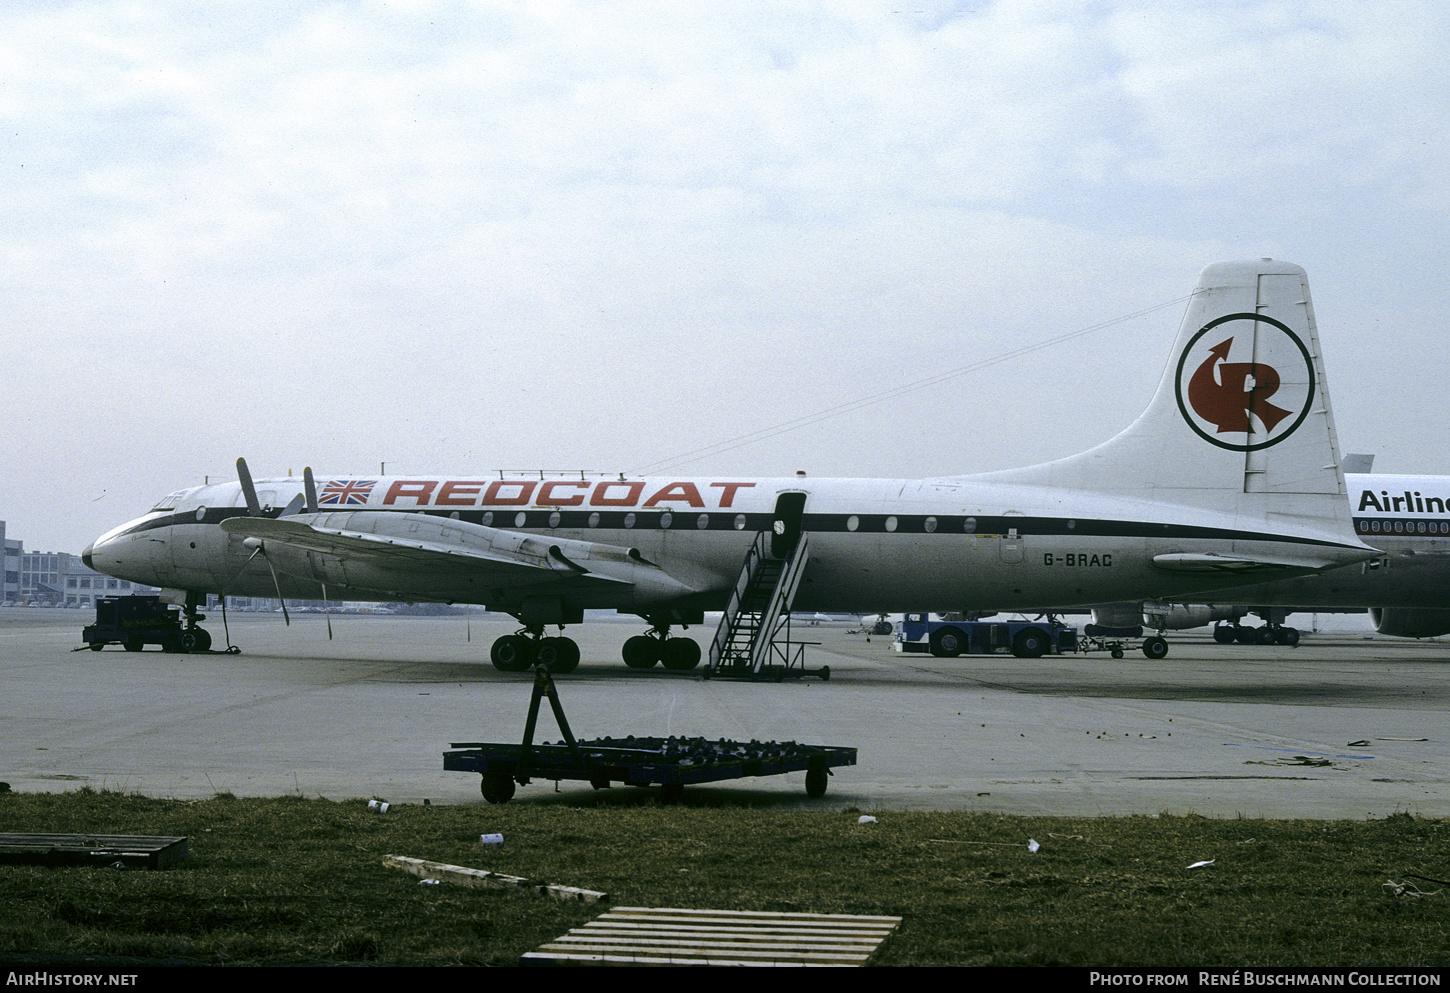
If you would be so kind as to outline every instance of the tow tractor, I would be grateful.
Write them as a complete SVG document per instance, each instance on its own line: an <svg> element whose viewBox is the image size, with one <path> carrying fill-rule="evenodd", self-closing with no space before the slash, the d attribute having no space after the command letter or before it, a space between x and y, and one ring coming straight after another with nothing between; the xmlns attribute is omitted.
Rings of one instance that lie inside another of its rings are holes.
<svg viewBox="0 0 1450 993"><path fill-rule="evenodd" d="M965 654L990 654L1006 650L1021 658L1036 658L1044 655L1077 652L1079 647L1077 629L1062 624L1050 616L1043 620L986 621L982 620L934 620L930 614L917 612L905 614L893 646L894 650L906 653L929 653L937 657L955 657Z"/></svg>
<svg viewBox="0 0 1450 993"><path fill-rule="evenodd" d="M1064 625L1050 613L1037 620L993 620L933 619L932 614L906 613L893 645L894 650L906 653L929 653L938 657L955 657L965 654L990 654L1007 650L1018 658L1037 658L1047 654L1087 653L1093 651L1107 651L1116 659L1123 659L1126 648L1138 646L1149 659L1163 659L1168 653L1168 641L1156 635L1143 638L1140 645L1133 644L1142 633L1141 627L1132 631L1089 624L1080 637L1078 628Z"/></svg>

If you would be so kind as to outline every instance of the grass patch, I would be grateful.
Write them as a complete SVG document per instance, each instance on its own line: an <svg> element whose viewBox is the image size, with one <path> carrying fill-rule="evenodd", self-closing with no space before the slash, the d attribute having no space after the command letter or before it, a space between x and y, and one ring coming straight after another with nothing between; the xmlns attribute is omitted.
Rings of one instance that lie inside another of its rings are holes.
<svg viewBox="0 0 1450 993"><path fill-rule="evenodd" d="M164 871L0 866L0 957L97 955L214 964L376 963L422 965L517 963L518 956L597 915L599 909L520 893L421 885L416 877L382 866L383 855L399 854L607 891L616 905L897 915L905 920L877 958L882 965L1247 966L1450 966L1450 890L1420 898L1397 896L1383 885L1412 873L1447 879L1447 823L1403 814L1369 822L1219 820L1196 817L1043 818L971 813L876 813L878 824L858 825L858 812L787 813L738 808L613 805L395 806L385 815L370 813L364 803L297 798L177 801L84 790L70 794L0 794L0 831L189 836L190 857ZM485 831L505 834L501 848L479 845ZM1211 858L1214 866L1190 871L1189 864Z"/></svg>

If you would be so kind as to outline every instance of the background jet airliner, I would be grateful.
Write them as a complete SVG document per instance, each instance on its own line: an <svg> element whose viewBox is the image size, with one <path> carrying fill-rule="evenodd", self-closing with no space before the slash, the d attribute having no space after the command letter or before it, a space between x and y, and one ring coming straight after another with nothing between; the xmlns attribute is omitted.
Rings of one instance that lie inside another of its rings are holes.
<svg viewBox="0 0 1450 993"><path fill-rule="evenodd" d="M669 636L672 625L701 623L704 610L726 609L710 660L733 650L732 630L756 593L770 602L751 623L762 627L770 610L997 610L1157 599L1172 600L1261 578L1314 573L1374 556L1352 531L1307 279L1297 265L1262 260L1211 265L1202 272L1157 391L1142 417L1115 438L1078 456L1023 469L920 480L570 477L462 475L438 478L332 475L313 487L293 479L252 482L239 462L239 482L177 490L146 515L100 536L84 554L86 563L107 574L185 592L189 645L210 645L195 612L207 594L475 603L516 616L522 630L493 643L494 665L513 670L538 661L564 671L578 663L578 647L567 637L543 637L546 626L580 623L585 608L610 608L643 616L652 632L625 642L626 663L691 668L701 659L696 641Z"/></svg>
<svg viewBox="0 0 1450 993"><path fill-rule="evenodd" d="M1282 625L1284 614L1297 611L1368 609L1376 632L1388 635L1419 638L1450 634L1450 476L1347 474L1348 501L1356 534L1383 554L1355 565L1318 575L1272 581L1233 590L1222 607L1173 605L1162 612L1165 627L1199 626L1214 620L1235 621L1252 611L1270 623L1255 631L1258 640L1292 644L1298 638ZM1225 642L1235 634L1233 627L1214 632Z"/></svg>

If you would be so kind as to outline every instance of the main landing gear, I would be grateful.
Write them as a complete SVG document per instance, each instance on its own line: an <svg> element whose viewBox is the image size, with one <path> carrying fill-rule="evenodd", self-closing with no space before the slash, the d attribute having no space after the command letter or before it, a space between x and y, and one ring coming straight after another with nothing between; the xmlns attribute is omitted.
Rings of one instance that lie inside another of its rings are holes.
<svg viewBox="0 0 1450 993"><path fill-rule="evenodd" d="M701 660L701 649L698 643L691 638L681 637L672 638L668 636L669 623L655 623L649 633L628 638L622 648L622 657L627 667L638 669L649 669L661 662L666 670L687 671L695 668Z"/></svg>
<svg viewBox="0 0 1450 993"><path fill-rule="evenodd" d="M1222 644L1231 644L1236 642L1240 644L1277 645L1292 647L1298 644L1301 634L1296 628L1279 624L1266 624L1257 628L1234 624L1219 624L1214 627L1213 634L1215 642Z"/></svg>
<svg viewBox="0 0 1450 993"><path fill-rule="evenodd" d="M580 651L576 642L566 637L544 637L542 625L524 627L519 633L498 638L491 647L491 662L499 671L514 672L524 671L542 663L551 673L569 673L576 669L580 660Z"/></svg>

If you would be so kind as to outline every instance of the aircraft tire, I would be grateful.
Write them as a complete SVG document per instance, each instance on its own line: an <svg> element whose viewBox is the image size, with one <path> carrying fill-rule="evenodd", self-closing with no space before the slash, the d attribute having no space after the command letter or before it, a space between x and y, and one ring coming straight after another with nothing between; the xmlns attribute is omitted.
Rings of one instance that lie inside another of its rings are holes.
<svg viewBox="0 0 1450 993"><path fill-rule="evenodd" d="M1257 644L1264 645L1271 645L1276 641L1274 629L1270 625L1265 625L1255 630L1255 640Z"/></svg>
<svg viewBox="0 0 1450 993"><path fill-rule="evenodd" d="M1276 643L1289 647L1293 647L1298 644L1300 637L1300 633L1296 628L1290 627L1281 627L1276 634Z"/></svg>
<svg viewBox="0 0 1450 993"><path fill-rule="evenodd" d="M198 635L197 629L183 631L178 637L177 643L181 652L186 653L204 650L200 647L201 641Z"/></svg>
<svg viewBox="0 0 1450 993"><path fill-rule="evenodd" d="M622 649L623 660L628 668L645 669L651 668L661 660L662 649L658 640L644 635L637 635L626 640Z"/></svg>
<svg viewBox="0 0 1450 993"><path fill-rule="evenodd" d="M212 638L209 632L202 628L195 628L196 640L196 646L192 651L202 652L206 652L210 651L212 644Z"/></svg>
<svg viewBox="0 0 1450 993"><path fill-rule="evenodd" d="M1216 643L1221 644L1232 644L1235 640L1235 631L1234 627L1230 625L1218 624L1213 628L1213 637Z"/></svg>
<svg viewBox="0 0 1450 993"><path fill-rule="evenodd" d="M1034 627L1020 630L1013 640L1013 655L1022 658L1038 658L1044 655L1050 646L1050 642L1046 633L1040 629Z"/></svg>
<svg viewBox="0 0 1450 993"><path fill-rule="evenodd" d="M507 672L519 672L530 668L535 654L533 644L525 637L518 635L508 635L496 639L491 648L491 662L497 670Z"/></svg>
<svg viewBox="0 0 1450 993"><path fill-rule="evenodd" d="M893 633L894 628L891 622L884 620L879 620L873 625L872 633L879 636L889 635Z"/></svg>
<svg viewBox="0 0 1450 993"><path fill-rule="evenodd" d="M676 671L687 671L696 667L701 659L701 650L699 644L691 638L670 638L664 644L662 662L665 669Z"/></svg>
<svg viewBox="0 0 1450 993"><path fill-rule="evenodd" d="M1161 637L1153 636L1143 640L1141 648L1143 653L1148 659L1158 660L1167 657L1169 646L1167 641Z"/></svg>
<svg viewBox="0 0 1450 993"><path fill-rule="evenodd" d="M1241 626L1235 629L1235 639L1238 644L1253 644L1256 640L1256 629L1245 626Z"/></svg>
<svg viewBox="0 0 1450 993"><path fill-rule="evenodd" d="M967 651L968 643L967 635L959 629L954 627L937 628L930 636L930 645L933 656L940 657L955 658Z"/></svg>
<svg viewBox="0 0 1450 993"><path fill-rule="evenodd" d="M579 648L572 639L561 637L542 638L537 644L536 661L546 667L550 673L563 674L571 672L577 668L580 658Z"/></svg>

